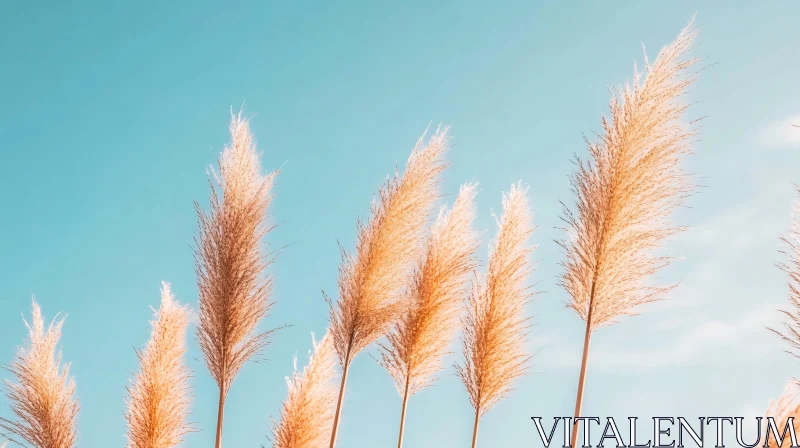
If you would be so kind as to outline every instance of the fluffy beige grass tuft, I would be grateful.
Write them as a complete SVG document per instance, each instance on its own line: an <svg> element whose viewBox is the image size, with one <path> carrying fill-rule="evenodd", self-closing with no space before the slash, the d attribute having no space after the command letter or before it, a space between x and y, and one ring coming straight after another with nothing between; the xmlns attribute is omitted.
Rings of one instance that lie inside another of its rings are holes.
<svg viewBox="0 0 800 448"><path fill-rule="evenodd" d="M795 381L786 386L780 398L770 403L766 415L768 417L773 417L779 434L787 427L788 418L793 418L793 424L796 435L800 438L800 390ZM785 434L783 443L779 444L775 438L775 434L770 430L765 421L765 437L769 437L765 441L764 447L773 448L787 447L791 446L791 442L788 430Z"/></svg>
<svg viewBox="0 0 800 448"><path fill-rule="evenodd" d="M32 319L30 323L25 321L29 338L25 345L19 348L13 361L8 370L16 378L16 382L6 381L7 387L6 396L17 421L0 418L0 427L11 435L16 436L36 448L73 448L77 442L76 423L79 405L75 396L75 383L69 374L70 366L68 362L61 367L61 352L57 350L64 320L56 318L46 329L40 308L34 299L32 305Z"/></svg>
<svg viewBox="0 0 800 448"><path fill-rule="evenodd" d="M407 163L405 174L401 177L397 174L385 184L372 204L370 220L366 223L359 221L355 255L343 252L339 273L339 299L334 303L330 298L330 331L339 360L343 368L339 399L331 436L330 448L335 446L339 418L350 362L362 350L379 338L402 313L406 304L402 299L402 293L415 264L423 255L427 224L438 197L439 175L445 167L443 159L449 140L446 129L438 129L432 138L424 145L424 135L418 142Z"/></svg>
<svg viewBox="0 0 800 448"><path fill-rule="evenodd" d="M191 399L188 381L190 374L183 360L186 349L185 339L189 316L189 309L175 302L168 283L163 283L160 309L154 312L155 318L152 322L152 332L151 337L144 350L136 352L141 367L128 390L129 395L126 417L128 428L127 436L129 448L171 448L179 445L191 428L187 421Z"/></svg>
<svg viewBox="0 0 800 448"><path fill-rule="evenodd" d="M314 350L302 374L297 371L297 362L295 358L295 373L291 379L287 378L289 392L282 409L279 423L273 423L273 448L322 448L328 443L332 427L337 393L335 382L337 358L330 335L326 334L318 343L314 342Z"/></svg>
<svg viewBox="0 0 800 448"><path fill-rule="evenodd" d="M485 280L480 285L476 282L469 300L468 313L464 323L463 347L465 364L456 366L458 374L467 389L475 414L472 447L476 446L480 418L509 393L514 381L526 373L531 356L526 350L529 322L524 308L533 294L525 284L532 269L529 256L533 250L527 243L534 229L525 189L520 185L513 185L503 197L503 214L498 223L499 232L491 251Z"/></svg>
<svg viewBox="0 0 800 448"><path fill-rule="evenodd" d="M474 255L477 245L476 233L471 226L475 214L474 209L475 185L464 185L449 213L442 209L432 231L425 258L414 274L407 301L408 307L387 337L388 344L381 344L382 354L381 363L391 375L403 399L398 447L402 445L408 399L421 389L431 384L436 380L435 376L442 368L441 362L451 338L458 328L459 312L467 291L468 275L475 268L476 262Z"/></svg>
<svg viewBox="0 0 800 448"><path fill-rule="evenodd" d="M576 213L564 206L564 217L571 240L559 242L566 252L565 269L561 283L572 298L568 305L586 322L583 354L574 416L578 417L581 410L590 338L594 329L614 323L621 315L634 315L640 305L661 299L673 286L653 286L646 283L649 278L670 263L671 257L654 255L653 251L667 238L682 229L669 224L669 217L691 192L692 187L681 167L681 159L690 152L689 141L694 134L682 121L686 106L678 101L695 78L685 73L697 60L684 57L692 48L696 33L691 24L682 31L674 42L662 49L652 66L646 59L646 77L635 68L633 81L617 91L610 101L610 120L603 119L603 132L598 142L588 142L591 162L578 160L572 182L577 198ZM577 423L572 432L572 447L577 443Z"/></svg>
<svg viewBox="0 0 800 448"><path fill-rule="evenodd" d="M221 440L225 399L233 380L244 363L260 352L267 343L269 332L257 332L257 326L269 311L272 278L263 273L269 264L261 244L263 236L270 230L265 224L267 209L271 199L270 191L275 173L262 176L260 163L248 122L240 114L233 116L230 126L231 141L219 158L219 174L212 171L210 209L207 214L196 204L199 220L199 236L196 241L196 266L199 294L199 321L197 337L209 371L218 384L219 390L216 448L221 448Z"/></svg>
<svg viewBox="0 0 800 448"><path fill-rule="evenodd" d="M613 323L618 316L634 314L637 306L659 299L673 287L651 287L643 282L670 262L670 258L651 254L664 240L683 228L669 226L668 218L693 190L681 166L682 156L690 153L689 140L694 134L693 130L686 130L680 119L687 108L678 101L695 78L684 74L697 60L683 58L691 48L697 32L686 27L673 43L661 50L653 65L646 62L646 78L635 69L633 81L612 97L610 105L611 120L602 119L604 131L599 142L588 142L592 162L578 161L572 184L577 196L577 215L565 206L564 217L573 240L560 242L566 253L565 272L561 282L572 298L569 305L589 324L590 330Z"/></svg>
<svg viewBox="0 0 800 448"><path fill-rule="evenodd" d="M783 252L789 260L780 266L786 273L788 277L789 300L791 308L787 310L781 310L785 318L782 331L771 328L769 329L781 338L788 345L787 352L796 357L800 358L800 201L794 204L792 222L790 234L782 239L786 247ZM800 193L800 187L797 192Z"/></svg>

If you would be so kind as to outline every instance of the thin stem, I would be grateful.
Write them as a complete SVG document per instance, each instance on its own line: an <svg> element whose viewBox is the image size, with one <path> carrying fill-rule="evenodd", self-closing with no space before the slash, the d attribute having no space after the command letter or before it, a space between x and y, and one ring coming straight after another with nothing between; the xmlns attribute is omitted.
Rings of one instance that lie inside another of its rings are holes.
<svg viewBox="0 0 800 448"><path fill-rule="evenodd" d="M475 415L472 443L472 448L476 448L477 446L478 431L479 429L480 410L476 408Z"/></svg>
<svg viewBox="0 0 800 448"><path fill-rule="evenodd" d="M222 436L222 432L224 412L224 407L225 397L224 390L223 386L220 386L219 400L218 405L218 417L217 422L216 435L215 448L221 448Z"/></svg>
<svg viewBox="0 0 800 448"><path fill-rule="evenodd" d="M335 447L338 430L340 415L343 403L343 399L345 391L350 361L349 352L345 359L345 363L343 367L343 371L338 400L336 411L333 423L332 432L330 442L330 448L334 448Z"/></svg>
<svg viewBox="0 0 800 448"><path fill-rule="evenodd" d="M403 399L401 415L398 444L398 448L402 448L404 433L405 422L407 406L409 395L410 378L407 378Z"/></svg>
<svg viewBox="0 0 800 448"><path fill-rule="evenodd" d="M587 365L592 327L593 301L595 293L595 287L596 281L593 281L590 295L589 308L586 324L583 351L581 368L579 378L574 416L574 420L571 437L571 447L576 448L578 433L578 418L581 412L586 377Z"/></svg>
<svg viewBox="0 0 800 448"><path fill-rule="evenodd" d="M587 364L591 332L587 323L587 325L584 342L584 347L583 351L582 362L579 379L577 396L576 401L574 417L577 419L580 416L586 378ZM578 421L574 420L571 438L571 447L575 448L578 435Z"/></svg>

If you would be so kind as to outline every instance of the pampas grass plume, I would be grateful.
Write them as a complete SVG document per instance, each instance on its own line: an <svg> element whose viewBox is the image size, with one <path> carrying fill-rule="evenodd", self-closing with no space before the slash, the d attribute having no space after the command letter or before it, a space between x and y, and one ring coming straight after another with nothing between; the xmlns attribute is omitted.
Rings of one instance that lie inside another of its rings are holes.
<svg viewBox="0 0 800 448"><path fill-rule="evenodd" d="M788 259L786 263L778 265L788 276L788 284L790 309L780 310L784 317L783 331L771 328L769 329L782 339L788 346L786 351L793 356L800 358L800 201L794 203L791 229L789 235L781 239L785 245L783 252Z"/></svg>
<svg viewBox="0 0 800 448"><path fill-rule="evenodd" d="M796 382L790 382L784 389L782 394L778 399L771 402L766 413L766 417L773 417L774 421L779 433L787 426L788 418L792 417L795 432L800 438L800 389ZM770 437L765 442L764 446L771 448L781 448L774 437L776 435L766 426L765 437ZM783 448L791 445L791 440L789 440L789 433L787 430L782 444Z"/></svg>
<svg viewBox="0 0 800 448"><path fill-rule="evenodd" d="M154 312L151 337L144 350L136 352L140 365L140 370L135 375L132 385L128 388L129 398L127 402L128 448L171 448L180 444L184 437L191 429L187 421L191 398L188 381L190 374L183 360L186 349L185 337L189 318L189 309L175 302L168 283L163 283L160 309Z"/></svg>
<svg viewBox="0 0 800 448"><path fill-rule="evenodd" d="M335 382L337 358L330 335L326 334L319 342L315 342L308 364L301 373L297 369L297 359L295 359L295 372L292 378L287 378L288 394L281 410L280 423L272 422L273 448L322 448L328 443L333 422L337 391Z"/></svg>
<svg viewBox="0 0 800 448"><path fill-rule="evenodd" d="M564 206L563 220L572 239L559 242L566 254L561 284L572 297L568 304L585 322L584 345L574 415L578 417L581 411L591 333L599 327L615 323L620 316L635 314L641 305L661 299L673 286L651 286L645 281L670 263L671 257L654 255L653 251L667 238L682 230L667 221L693 189L681 167L682 157L690 152L689 141L695 132L681 121L687 107L678 101L695 78L685 73L697 60L684 57L691 50L697 33L690 23L671 44L662 49L652 65L645 59L646 76L634 69L633 81L617 91L610 101L610 119L602 119L603 131L598 142L588 142L591 162L577 161L572 183L577 198L576 213ZM577 443L578 428L576 419L572 434L572 447Z"/></svg>
<svg viewBox="0 0 800 448"><path fill-rule="evenodd" d="M36 448L73 448L77 442L76 423L79 404L75 396L75 382L70 376L70 364L66 363L61 367L61 352L57 349L64 320L56 318L46 329L39 305L33 299L32 304L32 319L30 323L25 321L29 338L25 345L18 349L15 357L8 369L17 382L6 381L7 389L6 396L17 421L11 421L0 417L0 427L11 435L16 436Z"/></svg>
<svg viewBox="0 0 800 448"><path fill-rule="evenodd" d="M503 214L498 223L499 231L490 254L487 272L483 282L474 284L473 291L469 298L468 311L464 324L463 347L465 363L456 366L457 372L468 392L475 415L472 447L476 446L480 418L509 393L515 380L525 374L531 357L525 346L528 334L529 320L524 309L532 294L526 282L532 268L529 256L534 249L528 245L528 240L534 229L525 189L520 185L512 185L511 189L503 195Z"/></svg>
<svg viewBox="0 0 800 448"><path fill-rule="evenodd" d="M230 124L231 142L223 151L219 159L219 173L211 172L210 212L206 213L196 204L199 220L199 235L195 243L196 251L195 255L199 294L199 323L197 329L197 337L209 371L219 386L219 400L217 426L216 448L220 448L225 399L235 377L242 366L266 345L269 332L258 332L257 327L270 308L271 277L263 274L269 263L261 246L262 237L269 231L265 224L267 209L271 199L270 191L275 173L262 176L259 158L247 120L240 113L233 116Z"/></svg>
<svg viewBox="0 0 800 448"><path fill-rule="evenodd" d="M427 224L438 196L439 175L445 167L443 157L449 141L446 128L437 130L427 144L420 138L409 159L402 177L397 174L384 185L371 207L371 216L367 224L359 221L355 255L343 251L339 274L339 299L335 302L328 298L330 309L330 331L338 357L343 369L339 400L332 430L330 448L335 446L340 411L350 363L357 354L380 337L401 314L405 305L401 295L416 262L423 256Z"/></svg>
<svg viewBox="0 0 800 448"><path fill-rule="evenodd" d="M387 336L387 344L381 344L381 363L391 375L402 398L401 422L398 446L402 446L406 410L409 398L421 389L433 383L436 379L435 375L442 369L441 362L451 338L458 328L459 312L467 290L468 276L474 268L476 263L474 255L477 245L476 233L471 226L474 216L475 185L463 185L452 209L448 212L443 207L432 230L425 257L414 274L407 301L408 305L402 316Z"/></svg>
<svg viewBox="0 0 800 448"><path fill-rule="evenodd" d="M668 218L691 192L692 188L680 164L682 157L690 152L688 142L695 132L686 129L680 120L686 108L678 100L695 78L683 75L697 60L682 58L692 47L697 32L687 26L673 43L662 49L652 66L646 60L646 77L635 70L632 84L626 84L610 102L611 119L602 119L604 132L598 142L588 142L592 162L576 161L577 168L572 181L577 197L577 214L564 207L564 219L574 240L560 242L566 253L565 271L561 282L571 297L569 305L588 324L591 331L601 326L614 323L619 315L633 315L638 306L662 298L672 287L657 287L646 285L643 281L670 263L670 257L656 256L652 253L664 240L682 229L669 225Z"/></svg>

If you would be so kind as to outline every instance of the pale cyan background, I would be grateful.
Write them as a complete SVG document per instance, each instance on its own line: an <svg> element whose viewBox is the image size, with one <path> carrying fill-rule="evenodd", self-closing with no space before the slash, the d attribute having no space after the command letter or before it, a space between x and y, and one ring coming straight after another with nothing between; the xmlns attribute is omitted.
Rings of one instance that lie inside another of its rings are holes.
<svg viewBox="0 0 800 448"><path fill-rule="evenodd" d="M628 78L644 44L651 55L674 38L696 10L702 33L697 52L707 66L688 96L691 117L704 117L702 135L687 166L705 186L675 218L690 228L666 249L682 259L663 273L662 281L683 281L665 302L642 309L645 315L597 332L592 347L584 415L647 416L759 415L799 368L764 326L779 320L776 308L786 303L785 276L773 265L780 260L778 237L788 228L794 182L800 182L800 136L789 123L800 123L800 3L793 1L666 2L420 1L409 2L133 1L29 2L6 0L0 6L0 307L0 362L7 363L24 335L21 313L28 315L32 292L49 317L64 311L63 359L71 361L81 402L79 446L89 448L124 446L124 389L136 362L133 349L145 343L161 280L171 281L178 300L197 306L191 244L195 229L194 200L207 203L206 169L227 140L228 111L245 103L268 170L282 166L271 215L278 228L267 238L273 248L285 247L274 266L276 306L263 328L291 323L265 352L266 362L247 365L235 381L227 404L225 447L267 447L268 417L277 415L295 353L303 364L312 332L323 333L328 313L321 291L336 294L338 240L351 249L357 216L366 217L371 196L397 162L402 164L428 123L451 123L455 142L444 184L449 201L462 181L480 181L478 225L493 235L492 210L498 210L501 191L520 178L528 184L537 226L535 288L541 293L529 309L535 323L530 347L536 352L532 374L482 420L481 447L541 446L530 416L569 415L573 404L583 325L564 305L567 296L557 285L560 200L572 202L568 181L572 154L586 155L582 134L592 135L607 109L608 88ZM365 352L356 359L346 398L339 446L346 448L394 447L400 403L388 375ZM449 368L439 383L410 400L406 446L417 448L468 446L473 418L464 390ZM195 398L192 417L199 431L188 437L185 447L212 446L217 393L192 339L190 353ZM0 416L11 416L3 398Z"/></svg>

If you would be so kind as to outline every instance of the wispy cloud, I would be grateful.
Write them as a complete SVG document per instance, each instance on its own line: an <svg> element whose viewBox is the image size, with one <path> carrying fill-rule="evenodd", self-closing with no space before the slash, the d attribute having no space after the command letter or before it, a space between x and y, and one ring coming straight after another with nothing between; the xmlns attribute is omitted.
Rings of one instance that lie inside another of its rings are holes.
<svg viewBox="0 0 800 448"><path fill-rule="evenodd" d="M744 252L748 249L759 246L772 239L777 244L777 236L789 223L788 207L783 214L786 218L782 221L776 221L770 212L776 208L773 203L781 186L771 185L766 186L758 185L761 193L754 200L739 204L689 228L680 241L682 245L702 253L710 249L714 251L707 254L714 258L724 258L719 255L725 256ZM719 254L720 250L724 250L724 254Z"/></svg>
<svg viewBox="0 0 800 448"><path fill-rule="evenodd" d="M768 147L777 148L800 148L800 118L800 113L769 124L763 128L760 136L763 144Z"/></svg>
<svg viewBox="0 0 800 448"><path fill-rule="evenodd" d="M765 327L778 321L780 317L771 305L748 311L734 321L711 320L679 332L665 344L659 347L650 347L639 349L610 349L598 347L593 355L593 369L609 373L637 374L672 367L710 363L717 366L723 363L736 363L739 358L743 362L752 362L755 356L763 356L763 348L758 343L759 335L766 335ZM562 367L574 368L580 361L575 350L560 350L555 360ZM716 348L721 348L736 346L739 353L747 352L748 356L716 358L708 355L716 352Z"/></svg>

